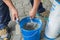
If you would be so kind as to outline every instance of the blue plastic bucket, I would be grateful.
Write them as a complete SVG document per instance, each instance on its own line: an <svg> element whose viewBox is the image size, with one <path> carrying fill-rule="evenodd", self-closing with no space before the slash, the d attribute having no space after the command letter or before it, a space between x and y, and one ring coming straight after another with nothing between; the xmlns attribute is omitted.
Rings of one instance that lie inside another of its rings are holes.
<svg viewBox="0 0 60 40"><path fill-rule="evenodd" d="M23 18L20 22L20 27L22 35L24 40L40 40L40 35L42 27L42 21L40 19L36 18L32 19L32 21L38 23L39 25L39 27L37 29L33 30L27 30L22 28L25 26L22 26L26 23L30 22L30 17L27 17Z"/></svg>

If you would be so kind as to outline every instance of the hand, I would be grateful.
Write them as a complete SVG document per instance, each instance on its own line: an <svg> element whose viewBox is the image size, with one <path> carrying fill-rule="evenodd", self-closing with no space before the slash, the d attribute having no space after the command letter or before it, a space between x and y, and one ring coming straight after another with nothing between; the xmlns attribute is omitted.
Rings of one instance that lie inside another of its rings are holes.
<svg viewBox="0 0 60 40"><path fill-rule="evenodd" d="M31 18L34 18L36 14L37 11L34 9L32 9L29 14Z"/></svg>
<svg viewBox="0 0 60 40"><path fill-rule="evenodd" d="M15 21L18 17L18 11L14 8L15 9L11 9L12 15L12 20Z"/></svg>

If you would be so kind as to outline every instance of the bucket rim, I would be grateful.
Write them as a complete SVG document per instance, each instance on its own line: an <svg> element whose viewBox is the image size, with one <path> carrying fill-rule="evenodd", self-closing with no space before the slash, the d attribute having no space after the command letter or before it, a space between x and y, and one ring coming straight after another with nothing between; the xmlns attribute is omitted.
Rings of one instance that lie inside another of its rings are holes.
<svg viewBox="0 0 60 40"><path fill-rule="evenodd" d="M31 31L35 31L39 29L42 29L42 20L38 18L34 18L37 19L40 21L40 27L36 29L32 30L28 30L21 28L20 29L25 31L29 31L27 32ZM23 17L20 22L26 18L30 18L30 16L25 16L27 17Z"/></svg>

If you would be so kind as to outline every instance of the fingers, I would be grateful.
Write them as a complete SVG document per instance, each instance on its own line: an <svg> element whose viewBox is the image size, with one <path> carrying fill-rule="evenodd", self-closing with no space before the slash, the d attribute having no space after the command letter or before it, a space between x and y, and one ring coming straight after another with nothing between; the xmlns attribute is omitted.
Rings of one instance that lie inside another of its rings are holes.
<svg viewBox="0 0 60 40"><path fill-rule="evenodd" d="M30 12L29 15L31 19L34 18L34 14Z"/></svg>
<svg viewBox="0 0 60 40"><path fill-rule="evenodd" d="M15 20L18 19L18 12L15 16Z"/></svg>
<svg viewBox="0 0 60 40"><path fill-rule="evenodd" d="M18 14L17 12L14 16L14 20L18 19Z"/></svg>
<svg viewBox="0 0 60 40"><path fill-rule="evenodd" d="M14 22L17 18L18 20L18 13L14 13L16 14L13 14L12 18Z"/></svg>
<svg viewBox="0 0 60 40"><path fill-rule="evenodd" d="M12 21L16 21L14 19L14 15L12 15Z"/></svg>
<svg viewBox="0 0 60 40"><path fill-rule="evenodd" d="M35 13L31 13L31 11L29 14L31 19L33 19L35 17Z"/></svg>
<svg viewBox="0 0 60 40"><path fill-rule="evenodd" d="M33 18L35 17L37 11L33 9L31 9L31 11L29 13L30 17Z"/></svg>
<svg viewBox="0 0 60 40"><path fill-rule="evenodd" d="M35 17L31 15L30 18L33 19Z"/></svg>

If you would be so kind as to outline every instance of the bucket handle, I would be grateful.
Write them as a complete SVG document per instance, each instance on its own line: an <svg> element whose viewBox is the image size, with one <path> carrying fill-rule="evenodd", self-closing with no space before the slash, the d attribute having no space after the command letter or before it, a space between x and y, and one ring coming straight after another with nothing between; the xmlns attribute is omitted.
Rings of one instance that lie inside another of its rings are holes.
<svg viewBox="0 0 60 40"><path fill-rule="evenodd" d="M22 36L29 38L27 37L31 37L35 35L38 31L37 31L30 36L24 36L24 35Z"/></svg>

